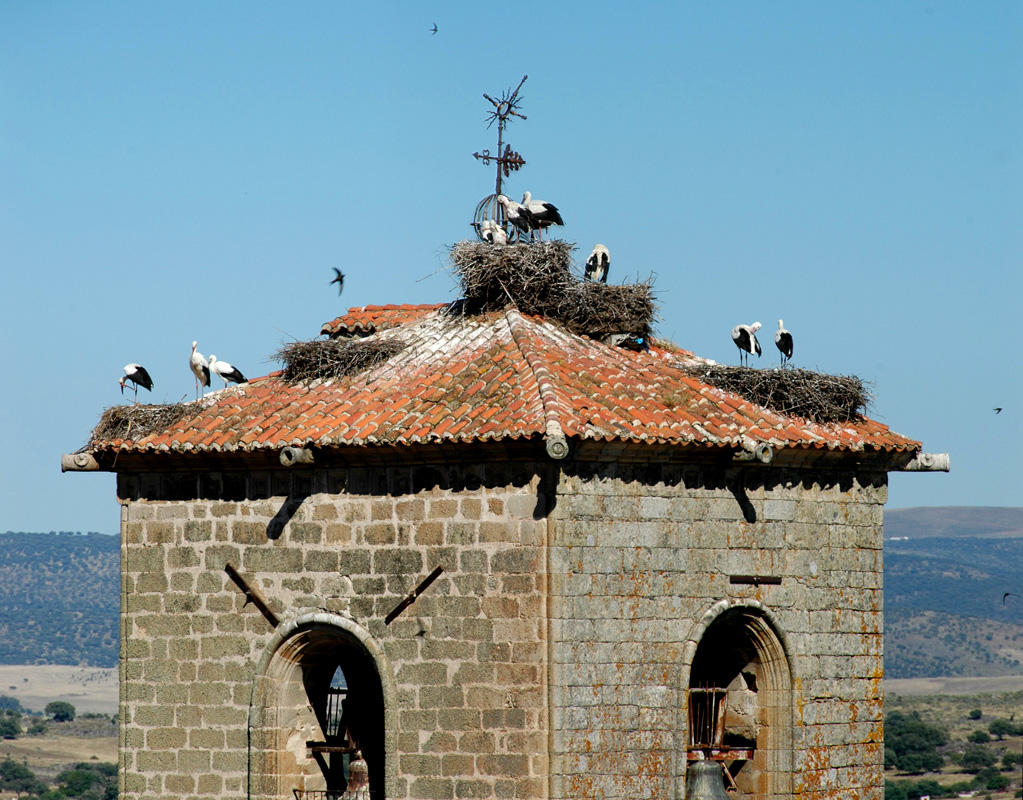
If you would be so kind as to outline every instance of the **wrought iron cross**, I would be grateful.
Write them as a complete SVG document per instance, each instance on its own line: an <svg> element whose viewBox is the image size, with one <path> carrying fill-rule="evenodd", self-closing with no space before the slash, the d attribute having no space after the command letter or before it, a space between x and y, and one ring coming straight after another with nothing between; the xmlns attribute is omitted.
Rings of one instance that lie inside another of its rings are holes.
<svg viewBox="0 0 1023 800"><path fill-rule="evenodd" d="M497 168L495 194L501 195L502 172L504 177L509 177L511 172L519 170L526 163L522 156L503 143L504 126L512 115L526 120L526 116L517 110L521 101L518 94L528 75L524 75L517 87L512 91L505 91L498 100L484 93L483 95L495 108L488 115L488 129L496 121L498 125L498 138L496 154L492 156L489 150L473 153L474 157L485 165L489 165L492 160L496 162Z"/></svg>

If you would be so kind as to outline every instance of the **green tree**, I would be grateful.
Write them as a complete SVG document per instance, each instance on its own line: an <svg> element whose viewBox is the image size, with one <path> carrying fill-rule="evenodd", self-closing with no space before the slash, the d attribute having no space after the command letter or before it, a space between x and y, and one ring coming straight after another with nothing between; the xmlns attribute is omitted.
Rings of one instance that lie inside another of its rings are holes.
<svg viewBox="0 0 1023 800"><path fill-rule="evenodd" d="M117 800L117 766L113 764L83 762L72 765L73 767L58 774L57 797L78 798L82 800Z"/></svg>
<svg viewBox="0 0 1023 800"><path fill-rule="evenodd" d="M909 793L912 798L918 798L927 795L934 797L940 796L944 791L943 787L936 780L930 779L924 779L917 782Z"/></svg>
<svg viewBox="0 0 1023 800"><path fill-rule="evenodd" d="M19 700L5 695L0 695L0 711L14 711L19 713L23 713L25 709L22 706Z"/></svg>
<svg viewBox="0 0 1023 800"><path fill-rule="evenodd" d="M937 748L947 743L947 734L942 728L929 724L921 719L918 712L907 714L899 712L892 712L885 719L885 747L891 749L895 755L895 765L897 769L916 774L939 769L944 762L943 756L938 752Z"/></svg>
<svg viewBox="0 0 1023 800"><path fill-rule="evenodd" d="M991 721L989 724L988 729L992 735L996 736L1000 742L1005 735L1012 735L1015 729L1015 725L1008 720L999 718Z"/></svg>
<svg viewBox="0 0 1023 800"><path fill-rule="evenodd" d="M965 772L976 773L980 772L983 768L993 766L996 761L996 756L986 748L978 745L971 745L964 751L962 759L962 767Z"/></svg>
<svg viewBox="0 0 1023 800"><path fill-rule="evenodd" d="M908 800L907 792L904 786L904 782L896 782L885 780L884 789L884 800Z"/></svg>
<svg viewBox="0 0 1023 800"><path fill-rule="evenodd" d="M982 710L979 708L971 710L968 714L968 719L973 720L979 720L982 716Z"/></svg>
<svg viewBox="0 0 1023 800"><path fill-rule="evenodd" d="M57 778L60 790L68 797L81 797L100 780L100 776L91 770L75 769L61 772Z"/></svg>
<svg viewBox="0 0 1023 800"><path fill-rule="evenodd" d="M45 713L55 721L70 721L75 719L76 713L75 707L70 703L63 701L55 701L48 703L45 707Z"/></svg>
<svg viewBox="0 0 1023 800"><path fill-rule="evenodd" d="M976 744L982 744L991 741L990 735L985 731L981 729L978 729L971 732L967 737L968 742Z"/></svg>
<svg viewBox="0 0 1023 800"><path fill-rule="evenodd" d="M1010 783L1009 779L1005 775L997 774L989 778L989 779L985 784L985 789L998 791L1006 789Z"/></svg>
<svg viewBox="0 0 1023 800"><path fill-rule="evenodd" d="M32 771L23 765L8 758L0 763L0 788L9 791L38 795L46 791L46 786L35 775Z"/></svg>
<svg viewBox="0 0 1023 800"><path fill-rule="evenodd" d="M0 717L0 737L7 739L15 739L22 731L19 717L4 715Z"/></svg>

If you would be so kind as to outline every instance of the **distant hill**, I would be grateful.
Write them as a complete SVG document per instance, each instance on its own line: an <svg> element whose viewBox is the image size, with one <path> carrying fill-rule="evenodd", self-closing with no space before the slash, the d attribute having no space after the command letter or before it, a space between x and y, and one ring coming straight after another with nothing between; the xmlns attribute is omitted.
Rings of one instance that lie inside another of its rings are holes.
<svg viewBox="0 0 1023 800"><path fill-rule="evenodd" d="M1010 597L1003 606L1002 594L1008 590L1023 595L1023 508L965 507L929 507L886 511L885 520L885 665L888 678L1023 675L1023 597ZM0 664L59 664L111 667L117 664L119 600L119 537L96 534L56 533L38 534L0 533Z"/></svg>
<svg viewBox="0 0 1023 800"><path fill-rule="evenodd" d="M107 667L116 666L118 655L120 591L119 563L120 537L93 533L84 534L64 532L36 533L7 532L0 534L0 664L56 664Z"/></svg>
<svg viewBox="0 0 1023 800"><path fill-rule="evenodd" d="M886 511L885 518L885 654L886 676L896 678L947 676L992 676L1023 673L1023 597L1009 597L1003 605L1002 594L1008 590L1023 595L1023 508L969 507L929 507Z"/></svg>
<svg viewBox="0 0 1023 800"><path fill-rule="evenodd" d="M926 507L886 510L884 520L886 538L908 536L912 538L971 538L975 537L994 538L1023 538L1023 507L974 507L950 506L946 507Z"/></svg>

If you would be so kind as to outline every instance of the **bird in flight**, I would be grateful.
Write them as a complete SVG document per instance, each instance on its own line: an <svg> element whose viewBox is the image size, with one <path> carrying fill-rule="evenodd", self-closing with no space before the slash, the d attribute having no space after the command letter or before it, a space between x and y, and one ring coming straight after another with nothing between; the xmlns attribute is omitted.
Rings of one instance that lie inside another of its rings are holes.
<svg viewBox="0 0 1023 800"><path fill-rule="evenodd" d="M339 288L339 297L342 292L344 281L344 275L338 268L334 267L333 269L336 274L334 279L330 281L330 285L331 284L337 283Z"/></svg>
<svg viewBox="0 0 1023 800"><path fill-rule="evenodd" d="M993 409L996 414L1002 413L1003 407L996 407Z"/></svg>
<svg viewBox="0 0 1023 800"><path fill-rule="evenodd" d="M438 32L438 28L436 23L433 23L433 25L431 29L430 29L433 35L434 35Z"/></svg>
<svg viewBox="0 0 1023 800"><path fill-rule="evenodd" d="M1006 605L1006 600L1008 596L1012 596L1021 597L1018 594L1010 592L1005 592L1002 596L1002 602L1003 606Z"/></svg>

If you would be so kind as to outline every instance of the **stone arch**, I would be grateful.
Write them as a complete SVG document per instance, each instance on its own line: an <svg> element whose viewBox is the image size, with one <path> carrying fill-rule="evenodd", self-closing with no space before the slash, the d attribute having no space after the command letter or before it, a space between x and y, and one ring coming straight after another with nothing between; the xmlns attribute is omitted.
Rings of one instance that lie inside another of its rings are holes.
<svg viewBox="0 0 1023 800"><path fill-rule="evenodd" d="M272 636L257 667L252 688L249 713L249 780L248 797L252 800L293 800L293 789L327 789L328 773L335 776L341 765L336 756L311 754L305 743L325 738L324 700L339 665L347 679L354 705L355 734L369 768L373 800L395 796L397 723L396 691L390 667L381 648L369 633L355 621L341 615L319 611L310 612L281 623Z"/></svg>
<svg viewBox="0 0 1023 800"><path fill-rule="evenodd" d="M738 798L753 797L771 800L792 797L794 725L793 675L786 638L771 612L755 599L724 599L712 605L695 625L685 644L681 674L682 686L681 723L686 731L683 740L688 748L690 741L690 689L701 685L728 689L729 717L737 723L724 731L725 743L740 747L752 745L754 758L742 764L736 775L737 793L729 795ZM685 768L688 762L684 756L678 796L684 797ZM746 703L746 716L740 709Z"/></svg>

